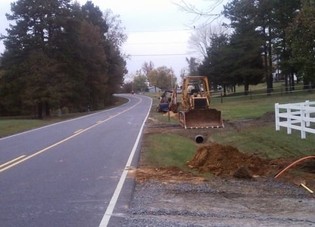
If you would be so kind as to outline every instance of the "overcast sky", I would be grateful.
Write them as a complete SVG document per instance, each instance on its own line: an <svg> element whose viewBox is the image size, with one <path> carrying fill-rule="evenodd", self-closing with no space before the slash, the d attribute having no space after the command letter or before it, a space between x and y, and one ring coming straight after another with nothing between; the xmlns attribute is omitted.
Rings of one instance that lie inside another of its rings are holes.
<svg viewBox="0 0 315 227"><path fill-rule="evenodd" d="M175 3L179 4L182 0L92 0L92 2L102 10L111 9L115 15L119 15L122 22L122 26L126 28L126 32L128 39L123 48L123 52L131 56L127 63L127 67L130 75L133 75L141 67L144 62L152 61L155 67L164 66L170 67L174 69L176 76L179 76L181 69L188 67L185 58L194 57L189 48L187 43L194 27L203 22L200 19L196 21L196 15L189 14L179 9ZM185 0L185 2L192 4L201 9L210 9L218 4L211 13L220 13L227 0ZM0 34L6 34L5 29L8 28L8 21L6 20L5 13L10 13L10 4L14 0L1 0L0 5ZM0 46L0 52L3 52L4 47L1 41ZM81 4L85 4L86 0L77 0Z"/></svg>

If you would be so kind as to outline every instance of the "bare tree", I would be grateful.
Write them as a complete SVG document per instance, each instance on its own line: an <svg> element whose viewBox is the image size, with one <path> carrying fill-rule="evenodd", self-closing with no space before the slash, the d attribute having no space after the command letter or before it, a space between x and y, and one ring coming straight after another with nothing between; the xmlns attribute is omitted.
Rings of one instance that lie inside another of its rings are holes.
<svg viewBox="0 0 315 227"><path fill-rule="evenodd" d="M192 50L191 53L198 54L198 58L201 59L207 56L207 50L210 46L211 42L211 38L213 35L217 35L221 34L228 33L227 27L225 26L223 14L221 13L217 13L217 8L227 2L227 0L203 0L208 3L209 3L207 7L199 8L195 4L190 3L186 0L182 0L176 4L179 9L187 13L195 16L192 22L193 31L191 36L188 42L189 48ZM200 25L196 25L198 21ZM215 24L212 22L216 21Z"/></svg>
<svg viewBox="0 0 315 227"><path fill-rule="evenodd" d="M196 53L199 55L198 58L203 58L207 56L207 50L211 45L211 38L215 35L225 34L229 33L226 27L223 26L222 23L220 23L216 25L203 24L195 28L189 39L188 43L189 47L192 51L192 53Z"/></svg>
<svg viewBox="0 0 315 227"><path fill-rule="evenodd" d="M204 9L200 9L198 8L193 4L186 2L188 1L183 0L179 2L181 3L173 3L176 5L182 10L188 13L193 14L196 16L195 19L198 19L202 17L216 17L221 15L217 13L213 13L214 10L219 6L225 2L225 0L208 0L210 4L209 5L208 7Z"/></svg>
<svg viewBox="0 0 315 227"><path fill-rule="evenodd" d="M145 75L148 76L148 75L154 68L154 64L151 60L150 62L144 62L141 68Z"/></svg>

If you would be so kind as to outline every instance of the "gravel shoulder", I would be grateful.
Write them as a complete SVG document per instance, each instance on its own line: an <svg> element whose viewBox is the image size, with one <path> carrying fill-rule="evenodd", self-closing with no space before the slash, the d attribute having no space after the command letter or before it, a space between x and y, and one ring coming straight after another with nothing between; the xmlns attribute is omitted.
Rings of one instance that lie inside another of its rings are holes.
<svg viewBox="0 0 315 227"><path fill-rule="evenodd" d="M197 181L193 179L182 182L174 182L151 180L138 183L136 185L132 200L128 207L125 214L121 219L121 226L315 226L315 221L314 210L315 206L314 201L314 197L299 188L286 183L270 179L248 180L228 179L214 178L206 182Z"/></svg>

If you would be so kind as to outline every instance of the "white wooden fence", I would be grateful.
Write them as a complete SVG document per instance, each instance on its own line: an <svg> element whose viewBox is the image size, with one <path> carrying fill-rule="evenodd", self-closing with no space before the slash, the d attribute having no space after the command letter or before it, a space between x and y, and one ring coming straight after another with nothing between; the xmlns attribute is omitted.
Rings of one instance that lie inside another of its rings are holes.
<svg viewBox="0 0 315 227"><path fill-rule="evenodd" d="M276 131L279 131L281 126L287 128L287 133L291 135L292 129L297 130L301 132L301 138L304 139L306 138L306 132L310 133L315 134L315 129L311 128L314 127L314 124L310 124L315 122L315 102L305 101L306 102L296 103L283 104L275 103L275 121Z"/></svg>

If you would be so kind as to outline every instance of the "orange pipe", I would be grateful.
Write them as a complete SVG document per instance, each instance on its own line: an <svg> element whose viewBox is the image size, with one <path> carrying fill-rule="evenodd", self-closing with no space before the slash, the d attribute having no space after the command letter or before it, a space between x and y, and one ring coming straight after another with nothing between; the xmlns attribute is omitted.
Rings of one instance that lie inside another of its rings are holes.
<svg viewBox="0 0 315 227"><path fill-rule="evenodd" d="M304 157L295 161L289 165L281 171L276 175L275 176L274 178L277 178L281 175L287 170L298 163L305 160L310 159L315 159L315 156L308 156Z"/></svg>

